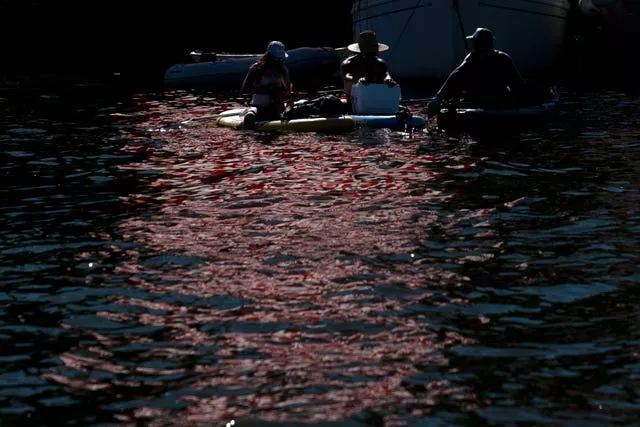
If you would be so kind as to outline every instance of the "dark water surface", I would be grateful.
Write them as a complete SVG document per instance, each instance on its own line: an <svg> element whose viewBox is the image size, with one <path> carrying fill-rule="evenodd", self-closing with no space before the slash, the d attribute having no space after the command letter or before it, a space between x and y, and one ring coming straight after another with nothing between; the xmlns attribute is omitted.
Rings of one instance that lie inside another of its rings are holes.
<svg viewBox="0 0 640 427"><path fill-rule="evenodd" d="M640 234L640 99L619 90L576 94L565 90L561 115L543 128L492 144L434 134L362 130L342 135L298 134L268 136L216 128L207 120L181 121L226 109L237 100L179 92L116 97L92 86L60 93L5 87L0 94L0 230L0 425L223 425L233 419L236 426L332 422L338 425L548 425L571 426L632 425L640 418L639 238Z"/></svg>

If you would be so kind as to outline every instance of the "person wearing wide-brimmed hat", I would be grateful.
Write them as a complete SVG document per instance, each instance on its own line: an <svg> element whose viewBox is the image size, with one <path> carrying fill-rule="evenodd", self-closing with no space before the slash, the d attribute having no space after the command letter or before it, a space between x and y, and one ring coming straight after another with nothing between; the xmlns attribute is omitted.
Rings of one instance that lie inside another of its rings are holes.
<svg viewBox="0 0 640 427"><path fill-rule="evenodd" d="M441 100L462 98L479 106L488 107L500 107L510 103L515 103L524 90L524 81L510 56L506 53L494 48L494 35L488 28L477 28L473 34L465 37L472 41L472 52L466 56L462 63L451 72L447 79L428 106L429 115L435 115L439 109Z"/></svg>
<svg viewBox="0 0 640 427"><path fill-rule="evenodd" d="M383 59L378 56L378 53L388 50L390 46L378 42L377 37L375 32L371 30L364 30L359 35L358 42L348 45L347 49L354 54L342 61L340 68L341 75L344 83L344 91L349 99L352 85L356 83L364 84L373 83L385 83L390 86L396 85L396 83L389 73L387 65Z"/></svg>

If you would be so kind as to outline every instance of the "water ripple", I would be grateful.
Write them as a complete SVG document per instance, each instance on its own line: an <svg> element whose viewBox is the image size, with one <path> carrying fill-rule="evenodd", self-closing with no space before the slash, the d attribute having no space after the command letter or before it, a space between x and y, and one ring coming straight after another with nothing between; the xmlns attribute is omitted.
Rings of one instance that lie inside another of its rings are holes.
<svg viewBox="0 0 640 427"><path fill-rule="evenodd" d="M476 424L629 425L638 416L640 373L637 295L638 274L638 135L629 121L638 116L638 101L622 93L567 95L565 110L558 121L507 140L450 139L433 131L410 134L380 130L359 130L350 134L254 134L216 128L206 116L243 103L245 99L178 91L121 98L36 96L28 109L8 95L0 130L7 186L0 188L0 227L0 363L0 418L10 424L88 424L206 425L236 421L237 425L288 425L336 421L343 425L463 425ZM598 102L623 109L604 116Z"/></svg>

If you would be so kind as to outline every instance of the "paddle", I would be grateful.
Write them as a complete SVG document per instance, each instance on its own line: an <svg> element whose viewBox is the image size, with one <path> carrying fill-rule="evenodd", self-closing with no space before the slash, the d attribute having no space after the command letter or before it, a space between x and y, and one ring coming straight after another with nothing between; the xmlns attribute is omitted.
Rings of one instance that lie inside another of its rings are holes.
<svg viewBox="0 0 640 427"><path fill-rule="evenodd" d="M224 112L223 113L219 113L210 115L206 115L195 117L181 121L179 124L188 124L195 121L204 120L210 120L210 119L214 120L218 118L223 116Z"/></svg>
<svg viewBox="0 0 640 427"><path fill-rule="evenodd" d="M431 97L427 98L420 98L406 99L401 100L401 103L405 104L410 103L417 103L430 102L435 100L435 98L434 97Z"/></svg>
<svg viewBox="0 0 640 427"><path fill-rule="evenodd" d="M466 52L469 53L469 48L466 37L466 34L463 23L460 9L459 2L458 0L454 0L453 3L454 9L456 13L458 21L458 22Z"/></svg>
<svg viewBox="0 0 640 427"><path fill-rule="evenodd" d="M206 115L195 117L188 119L179 122L180 125L202 120L214 120L222 117L231 116L237 115L242 113L249 106L243 105L239 105L234 108L229 109L219 113Z"/></svg>

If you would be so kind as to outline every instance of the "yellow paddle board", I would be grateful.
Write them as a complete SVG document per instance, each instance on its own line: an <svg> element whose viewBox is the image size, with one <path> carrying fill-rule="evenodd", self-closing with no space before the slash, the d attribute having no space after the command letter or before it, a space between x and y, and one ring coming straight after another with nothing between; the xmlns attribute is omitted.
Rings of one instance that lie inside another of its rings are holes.
<svg viewBox="0 0 640 427"><path fill-rule="evenodd" d="M326 117L312 118L296 119L285 121L278 120L270 121L260 121L256 122L256 131L263 131L302 132L348 132L356 129L356 123L355 119L349 116L338 116L336 117ZM239 114L227 115L222 114L216 121L218 126L238 129L242 128L243 116Z"/></svg>

